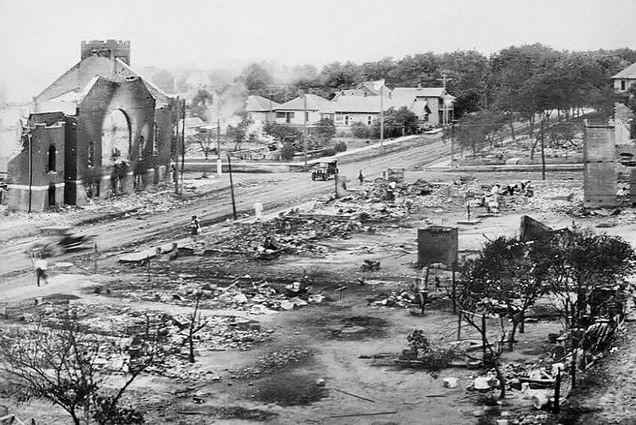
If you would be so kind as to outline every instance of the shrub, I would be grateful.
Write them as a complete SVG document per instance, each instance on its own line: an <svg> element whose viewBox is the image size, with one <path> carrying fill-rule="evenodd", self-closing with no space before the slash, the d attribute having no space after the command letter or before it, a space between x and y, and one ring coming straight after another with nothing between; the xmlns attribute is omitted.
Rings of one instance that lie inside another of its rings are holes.
<svg viewBox="0 0 636 425"><path fill-rule="evenodd" d="M323 150L321 154L323 156L333 156L336 154L336 150L333 148L327 148Z"/></svg>
<svg viewBox="0 0 636 425"><path fill-rule="evenodd" d="M289 160L293 159L295 152L295 148L293 143L289 141L285 141L280 151L280 155L283 160Z"/></svg>
<svg viewBox="0 0 636 425"><path fill-rule="evenodd" d="M351 125L351 131L354 137L359 138L368 138L370 135L370 128L366 125L360 122L356 122Z"/></svg>
<svg viewBox="0 0 636 425"><path fill-rule="evenodd" d="M344 141L340 141L336 143L333 148L335 151L336 152L345 152L347 149L347 145Z"/></svg>

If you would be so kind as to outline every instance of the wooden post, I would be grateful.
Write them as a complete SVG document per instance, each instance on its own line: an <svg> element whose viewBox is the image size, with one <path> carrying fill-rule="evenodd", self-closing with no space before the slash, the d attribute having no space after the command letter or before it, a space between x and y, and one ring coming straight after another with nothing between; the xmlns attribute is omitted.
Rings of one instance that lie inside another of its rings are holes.
<svg viewBox="0 0 636 425"><path fill-rule="evenodd" d="M485 364L486 356L486 317L484 313L481 318L482 332L482 360Z"/></svg>
<svg viewBox="0 0 636 425"><path fill-rule="evenodd" d="M96 242L94 245L93 262L93 273L97 275L98 267L97 261L98 257L98 250Z"/></svg>
<svg viewBox="0 0 636 425"><path fill-rule="evenodd" d="M556 380L555 385L554 399L553 408L553 413L557 414L559 413L560 405L559 407L560 399L561 375L561 372L560 367L557 372Z"/></svg>
<svg viewBox="0 0 636 425"><path fill-rule="evenodd" d="M455 269L453 266L452 275L452 298L453 304L452 309L453 307L453 313L456 313L457 309L456 304L456 284L455 273ZM460 315L461 317L461 313L460 311Z"/></svg>
<svg viewBox="0 0 636 425"><path fill-rule="evenodd" d="M428 282L430 269L430 265L427 265L424 282L424 289L427 290L428 290Z"/></svg>
<svg viewBox="0 0 636 425"><path fill-rule="evenodd" d="M546 172L545 153L545 149L544 134L545 132L543 119L541 122L541 151L542 171L542 180L546 180Z"/></svg>
<svg viewBox="0 0 636 425"><path fill-rule="evenodd" d="M185 159L185 152L186 148L185 141L185 137L186 115L186 103L185 98L182 102L183 120L181 139L182 152L181 161L180 186L180 193L183 194L184 192L184 181Z"/></svg>
<svg viewBox="0 0 636 425"><path fill-rule="evenodd" d="M577 348L574 348L572 354L572 362L570 370L571 376L571 387L572 389L576 388L576 370L577 352Z"/></svg>
<svg viewBox="0 0 636 425"><path fill-rule="evenodd" d="M457 336L457 341L460 341L461 339L461 335L462 317L462 312L460 309L458 316Z"/></svg>
<svg viewBox="0 0 636 425"><path fill-rule="evenodd" d="M235 200L233 184L233 177L232 175L231 160L229 152L227 156L228 160L228 169L230 177L231 201L232 200L233 219L237 221L237 216Z"/></svg>

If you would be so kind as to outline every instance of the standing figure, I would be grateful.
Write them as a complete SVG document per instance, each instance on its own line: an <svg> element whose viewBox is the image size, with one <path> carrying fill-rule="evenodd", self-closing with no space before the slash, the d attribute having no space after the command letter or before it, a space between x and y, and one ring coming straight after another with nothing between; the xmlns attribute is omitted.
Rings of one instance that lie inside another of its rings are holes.
<svg viewBox="0 0 636 425"><path fill-rule="evenodd" d="M361 169L359 172L358 180L359 178L360 184L361 185L362 185L364 181L364 177Z"/></svg>
<svg viewBox="0 0 636 425"><path fill-rule="evenodd" d="M200 228L200 222L197 216L193 214L190 224L190 229L193 242L197 242L197 235L199 234Z"/></svg>
<svg viewBox="0 0 636 425"><path fill-rule="evenodd" d="M48 278L46 273L48 268L48 264L46 260L42 258L38 258L34 263L36 274L37 282L37 286L40 287L41 285L40 283L42 279L47 285L48 283Z"/></svg>

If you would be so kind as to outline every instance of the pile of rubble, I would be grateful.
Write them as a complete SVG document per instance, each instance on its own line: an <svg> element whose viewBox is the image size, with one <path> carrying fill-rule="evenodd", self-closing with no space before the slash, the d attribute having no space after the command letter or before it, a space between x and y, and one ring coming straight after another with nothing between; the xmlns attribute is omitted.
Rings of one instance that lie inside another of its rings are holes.
<svg viewBox="0 0 636 425"><path fill-rule="evenodd" d="M310 288L304 283L294 282L288 285L271 283L264 281L255 282L248 274L237 278L230 284L225 286L220 286L214 283L180 279L176 288L172 285L156 285L151 289L142 284L139 290L131 289L128 284L124 289L111 290L111 293L116 292L117 296L137 301L159 302L184 306L193 306L195 301L199 300L201 308L208 309L231 309L256 315L263 314L271 314L280 311L290 310L309 305L315 305L324 302L326 297L319 293L312 293ZM292 289L294 285L298 286L297 290Z"/></svg>
<svg viewBox="0 0 636 425"><path fill-rule="evenodd" d="M308 251L313 252L323 250L311 242L326 238L350 238L352 233L363 231L365 227L359 222L353 214L343 213L335 215L323 214L311 214L301 213L297 210L291 210L283 213L271 220L252 223L236 223L224 236L210 240L206 240L204 249L216 248L222 251L231 251L243 253L251 253L257 255L266 253L279 252L296 253Z"/></svg>

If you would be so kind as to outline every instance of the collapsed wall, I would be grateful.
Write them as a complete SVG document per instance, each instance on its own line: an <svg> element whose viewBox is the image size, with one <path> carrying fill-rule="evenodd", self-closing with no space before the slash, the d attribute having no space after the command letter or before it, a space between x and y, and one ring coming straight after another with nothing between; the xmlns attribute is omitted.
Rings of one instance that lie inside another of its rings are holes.
<svg viewBox="0 0 636 425"><path fill-rule="evenodd" d="M614 127L613 125L586 125L584 152L584 206L588 208L609 207L615 207L618 203L616 194L617 190L617 166Z"/></svg>

